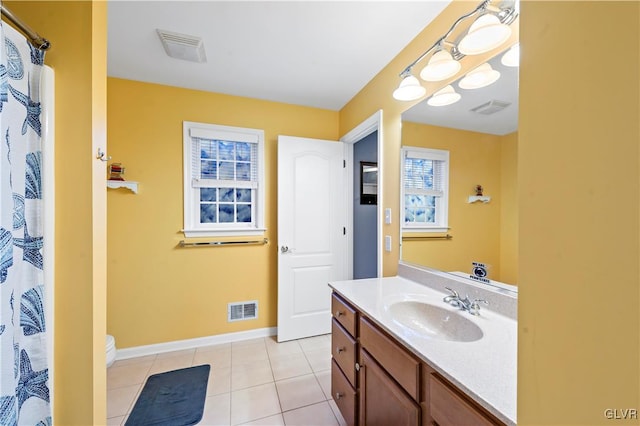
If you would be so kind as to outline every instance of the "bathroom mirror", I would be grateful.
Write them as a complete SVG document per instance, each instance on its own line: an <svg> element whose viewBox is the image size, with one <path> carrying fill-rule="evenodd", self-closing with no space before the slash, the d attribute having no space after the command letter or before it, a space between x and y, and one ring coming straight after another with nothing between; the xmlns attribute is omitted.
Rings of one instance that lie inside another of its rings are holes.
<svg viewBox="0 0 640 426"><path fill-rule="evenodd" d="M445 150L450 152L449 176L448 231L439 233L402 232L401 260L466 277L483 268L488 279L513 285L517 284L517 184L518 67L511 67L501 64L502 52L489 61L492 68L501 74L497 81L486 87L470 90L460 88L457 81L451 85L462 97L456 104L438 107L427 105L427 98L402 114L402 145ZM483 265L479 270L474 263ZM478 185L483 188L478 192ZM404 216L401 211L401 222Z"/></svg>
<svg viewBox="0 0 640 426"><path fill-rule="evenodd" d="M377 204L377 194L378 168L376 162L370 162L360 161L360 204L375 205Z"/></svg>

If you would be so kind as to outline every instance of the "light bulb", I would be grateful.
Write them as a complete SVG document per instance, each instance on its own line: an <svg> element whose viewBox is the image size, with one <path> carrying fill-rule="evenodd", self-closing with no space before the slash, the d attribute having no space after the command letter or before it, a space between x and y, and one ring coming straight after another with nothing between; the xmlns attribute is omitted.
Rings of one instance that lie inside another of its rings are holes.
<svg viewBox="0 0 640 426"><path fill-rule="evenodd" d="M444 80L453 76L462 68L459 62L453 59L450 53L444 50L440 50L433 55L428 62L428 64L424 67L420 73L421 78L426 81L439 81Z"/></svg>

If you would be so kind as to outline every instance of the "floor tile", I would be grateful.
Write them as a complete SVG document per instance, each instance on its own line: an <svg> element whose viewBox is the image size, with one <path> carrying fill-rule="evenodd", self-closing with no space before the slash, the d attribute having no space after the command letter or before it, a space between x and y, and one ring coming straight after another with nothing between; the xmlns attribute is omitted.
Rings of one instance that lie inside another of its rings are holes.
<svg viewBox="0 0 640 426"><path fill-rule="evenodd" d="M308 337L310 338L299 339L298 341L304 352L313 351L321 349L326 349L330 351L330 343L331 345L330 335L318 335L320 336Z"/></svg>
<svg viewBox="0 0 640 426"><path fill-rule="evenodd" d="M276 381L312 373L310 365L305 355L301 352L297 354L276 356L270 356L270 361L273 372L273 376Z"/></svg>
<svg viewBox="0 0 640 426"><path fill-rule="evenodd" d="M277 356L299 354L303 352L301 347L297 340L288 341L286 342L278 343L274 335L273 336L265 339L267 351L270 357Z"/></svg>
<svg viewBox="0 0 640 426"><path fill-rule="evenodd" d="M167 352L161 353L157 355L157 359L162 359L175 357L184 356L192 356L192 358L196 351L196 349L186 349L184 350L171 351Z"/></svg>
<svg viewBox="0 0 640 426"><path fill-rule="evenodd" d="M265 346L263 342L259 344L246 345L238 347L232 346L231 358L232 366L237 365L263 360L268 360L268 354Z"/></svg>
<svg viewBox="0 0 640 426"><path fill-rule="evenodd" d="M323 370L325 371L316 372L315 375L327 400L332 398L331 391L331 370Z"/></svg>
<svg viewBox="0 0 640 426"><path fill-rule="evenodd" d="M212 367L209 374L209 378L207 388L207 396L217 395L218 394L227 393L231 392L231 368L220 368Z"/></svg>
<svg viewBox="0 0 640 426"><path fill-rule="evenodd" d="M119 388L107 391L107 418L123 416L129 413L137 396L141 389L141 385L133 385Z"/></svg>
<svg viewBox="0 0 640 426"><path fill-rule="evenodd" d="M126 416L118 416L120 417L116 417L108 418L106 424L108 426L120 426L124 424Z"/></svg>
<svg viewBox="0 0 640 426"><path fill-rule="evenodd" d="M158 355L154 354L152 355L143 356L137 357L124 359L120 360L116 360L109 369L123 366L137 363L141 363L151 361L155 361Z"/></svg>
<svg viewBox="0 0 640 426"><path fill-rule="evenodd" d="M145 362L129 364L117 367L113 366L107 369L107 390L144 383L150 369L150 368L154 361L150 360Z"/></svg>
<svg viewBox="0 0 640 426"><path fill-rule="evenodd" d="M268 359L257 361L251 363L236 365L231 368L231 389L233 391L271 382L275 381L274 380L270 364Z"/></svg>
<svg viewBox="0 0 640 426"><path fill-rule="evenodd" d="M231 344L232 348L237 348L245 346L260 345L260 344L264 345L265 343L265 338L253 338L255 339L250 339L233 342Z"/></svg>
<svg viewBox="0 0 640 426"><path fill-rule="evenodd" d="M205 404L202 420L197 424L210 426L219 425L229 425L231 421L231 398L230 393L229 393L206 397Z"/></svg>
<svg viewBox="0 0 640 426"><path fill-rule="evenodd" d="M159 358L155 360L151 367L149 371L149 375L170 371L183 368L191 367L193 360L193 354L189 355L182 355L165 358Z"/></svg>
<svg viewBox="0 0 640 426"><path fill-rule="evenodd" d="M282 414L276 414L278 415L268 417L245 423L241 426L285 426L284 420Z"/></svg>
<svg viewBox="0 0 640 426"><path fill-rule="evenodd" d="M193 365L209 364L214 368L231 368L231 350L230 346L226 348L213 349L206 351L196 351L196 352L193 358Z"/></svg>
<svg viewBox="0 0 640 426"><path fill-rule="evenodd" d="M313 371L317 372L331 369L331 353L327 350L315 350L313 351L305 352L305 355Z"/></svg>
<svg viewBox="0 0 640 426"><path fill-rule="evenodd" d="M325 400L324 402L304 407L295 410L283 412L284 421L287 426L307 426L311 425L318 426L338 426L338 422L329 405Z"/></svg>
<svg viewBox="0 0 640 426"><path fill-rule="evenodd" d="M278 396L274 382L237 391L231 393L231 423L235 425L275 415L281 412Z"/></svg>
<svg viewBox="0 0 640 426"><path fill-rule="evenodd" d="M287 411L327 400L316 378L313 374L303 376L297 377L276 382L276 386L281 406L283 411Z"/></svg>

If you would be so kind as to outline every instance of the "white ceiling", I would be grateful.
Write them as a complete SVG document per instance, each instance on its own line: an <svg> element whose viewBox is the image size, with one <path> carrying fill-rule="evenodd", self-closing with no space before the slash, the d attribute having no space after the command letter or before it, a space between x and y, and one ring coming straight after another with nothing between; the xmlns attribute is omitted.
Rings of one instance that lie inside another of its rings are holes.
<svg viewBox="0 0 640 426"><path fill-rule="evenodd" d="M108 1L108 76L333 110L339 110L352 98L412 40L451 0L443 1L186 1ZM167 57L155 29L160 29L203 37L207 62L202 64Z"/></svg>

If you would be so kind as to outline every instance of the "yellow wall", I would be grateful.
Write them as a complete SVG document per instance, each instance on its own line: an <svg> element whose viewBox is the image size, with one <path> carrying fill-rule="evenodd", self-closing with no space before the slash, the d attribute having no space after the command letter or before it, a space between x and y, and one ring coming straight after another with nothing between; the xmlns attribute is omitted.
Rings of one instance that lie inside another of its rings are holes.
<svg viewBox="0 0 640 426"><path fill-rule="evenodd" d="M109 155L126 167L125 179L141 182L139 194L135 195L126 189L108 190L108 330L115 338L119 348L166 342L259 328L276 326L277 286L277 213L276 209L277 169L277 135L287 135L334 140L338 139L338 112L117 79L108 78ZM272 242L267 246L188 248L175 247L184 237L180 230L183 226L182 123L190 121L263 129L265 133L266 191L266 236ZM255 320L227 323L227 302L259 300L259 318Z"/></svg>
<svg viewBox="0 0 640 426"><path fill-rule="evenodd" d="M52 42L52 49L47 53L45 62L55 69L55 125L56 153L55 164L56 242L55 283L54 402L54 421L61 425L83 425L104 423L106 412L105 332L105 300L106 286L104 248L104 211L105 187L92 180L93 173L104 175L104 166L95 159L94 144L104 139L105 106L104 85L106 70L106 3L83 1L40 2L4 1L8 8Z"/></svg>
<svg viewBox="0 0 640 426"><path fill-rule="evenodd" d="M639 2L525 2L521 3L521 39L519 157L519 314L518 419L520 425L563 424L626 424L621 420L606 421L605 408L640 408L639 371L640 332L638 299L639 295L639 153L640 135ZM639 424L636 418L627 424Z"/></svg>
<svg viewBox="0 0 640 426"><path fill-rule="evenodd" d="M518 281L518 200L517 196L518 190L517 182L518 160L517 156L518 148L518 133L512 133L501 138L501 152L500 227L500 281L511 284L517 285Z"/></svg>
<svg viewBox="0 0 640 426"><path fill-rule="evenodd" d="M408 262L427 266L446 271L458 271L470 273L472 261L482 262L490 266L489 277L502 282L500 259L501 173L501 149L503 137L492 135L421 124L404 121L402 125L402 145L448 150L450 154L449 181L449 234L453 235L453 240L438 240L402 241L402 259ZM475 195L475 187L478 183L484 187L484 194L492 197L490 203L468 203L468 195ZM430 235L428 234L410 234L414 235Z"/></svg>

